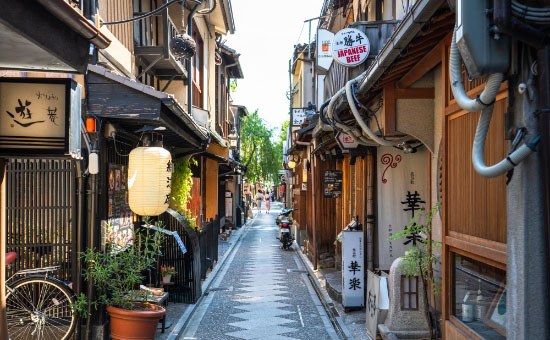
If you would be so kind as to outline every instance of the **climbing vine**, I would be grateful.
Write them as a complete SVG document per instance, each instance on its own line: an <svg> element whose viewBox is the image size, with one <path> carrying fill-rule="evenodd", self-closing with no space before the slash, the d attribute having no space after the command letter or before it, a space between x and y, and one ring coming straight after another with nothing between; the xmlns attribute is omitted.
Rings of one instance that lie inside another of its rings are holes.
<svg viewBox="0 0 550 340"><path fill-rule="evenodd" d="M192 228L196 228L196 216L192 216L192 213L188 206L189 201L191 198L191 190L193 183L192 176L191 165L197 165L197 161L192 158L182 158L174 161L174 169L172 174L171 197L170 207L180 213L189 223Z"/></svg>

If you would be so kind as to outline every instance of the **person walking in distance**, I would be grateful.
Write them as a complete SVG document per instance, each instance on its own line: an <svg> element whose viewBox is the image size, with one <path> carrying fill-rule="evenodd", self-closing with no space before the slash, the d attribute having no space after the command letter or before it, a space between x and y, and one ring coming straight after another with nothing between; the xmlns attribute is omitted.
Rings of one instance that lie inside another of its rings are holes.
<svg viewBox="0 0 550 340"><path fill-rule="evenodd" d="M270 193L269 191L266 191L265 197L265 201L266 211L269 215L270 212L270 204L271 200Z"/></svg>
<svg viewBox="0 0 550 340"><path fill-rule="evenodd" d="M262 202L264 199L263 191L260 188L257 193L255 198L256 200L257 205L258 213L261 213L261 206Z"/></svg>

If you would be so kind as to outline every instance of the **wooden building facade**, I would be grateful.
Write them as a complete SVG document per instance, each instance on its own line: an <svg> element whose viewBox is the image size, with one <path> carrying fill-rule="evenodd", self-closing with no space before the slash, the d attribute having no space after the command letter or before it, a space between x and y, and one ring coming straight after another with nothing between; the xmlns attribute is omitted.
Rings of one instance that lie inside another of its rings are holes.
<svg viewBox="0 0 550 340"><path fill-rule="evenodd" d="M506 300L510 269L510 191L506 182L513 179L513 173L492 178L481 177L472 166L472 145L480 113L463 110L452 96L449 71L449 52L456 14L446 1L413 1L408 8L399 8L397 2L342 2L329 8L324 6L324 14L340 14L321 20L320 27L334 32L346 26L368 27L369 22L352 22L358 20L401 20L361 72L334 64L320 79L324 80L325 103L317 103L319 119L301 126L301 131L312 125L309 134L298 135L293 151L306 161L294 169L294 206L301 210L295 214L299 227L306 230L303 248L316 268L328 265L340 269L340 244L336 241L338 234L355 217L363 226L365 241L365 263L369 270L387 270L395 258L403 255L407 248L402 241L387 241L392 234L402 229L411 216L404 214L405 194L416 194L421 207L428 210L440 203L440 208L433 218L431 235L425 235L443 246L434 250L440 261L433 267L436 277L433 288L441 291L441 295L432 295L430 300L441 336L447 339L494 338L505 337L510 330L506 322ZM496 96L492 118L485 144L485 164L493 164L507 157L518 123L512 121L513 102L509 98L511 91L507 82L503 82ZM363 72L355 84L362 117L373 132L394 143L391 147L374 144L348 150L336 141L342 122L357 126L356 119L340 91L345 83ZM338 198L324 198L324 174L325 170L342 171L342 193ZM487 78L469 80L465 68L462 79L469 98L475 98L484 89ZM327 113L328 100L337 97L333 112ZM324 259L334 257L334 264ZM302 191L300 185L307 182Z"/></svg>

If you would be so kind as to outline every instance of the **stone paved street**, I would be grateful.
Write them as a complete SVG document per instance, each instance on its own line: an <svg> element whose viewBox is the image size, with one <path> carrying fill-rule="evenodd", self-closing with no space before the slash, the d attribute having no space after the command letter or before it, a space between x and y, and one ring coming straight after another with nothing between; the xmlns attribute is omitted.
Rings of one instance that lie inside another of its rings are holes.
<svg viewBox="0 0 550 340"><path fill-rule="evenodd" d="M180 333L180 339L206 339L210 340L239 339L339 339L309 280L305 270L295 250L282 250L277 239L278 229L275 224L276 211L272 210L271 214L259 214L252 223L244 228L242 237L231 253L227 254L227 261L213 279L205 297L195 311L185 328Z"/></svg>

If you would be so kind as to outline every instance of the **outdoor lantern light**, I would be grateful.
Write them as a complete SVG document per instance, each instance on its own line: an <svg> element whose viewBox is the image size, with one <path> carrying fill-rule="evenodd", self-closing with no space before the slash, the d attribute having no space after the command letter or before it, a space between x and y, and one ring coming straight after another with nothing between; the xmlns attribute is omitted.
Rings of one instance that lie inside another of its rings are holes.
<svg viewBox="0 0 550 340"><path fill-rule="evenodd" d="M237 149L238 136L233 132L232 133L227 136L227 137L229 141L229 148L233 150L236 149Z"/></svg>
<svg viewBox="0 0 550 340"><path fill-rule="evenodd" d="M166 211L169 206L171 187L171 178L173 165L170 152L162 147L156 146L146 146L133 149L129 155L128 175L129 205L132 211L138 215L147 216L157 216Z"/></svg>
<svg viewBox="0 0 550 340"><path fill-rule="evenodd" d="M297 155L291 154L293 155L289 155L288 161L287 164L290 169L294 169L299 162L300 161L300 157Z"/></svg>
<svg viewBox="0 0 550 340"><path fill-rule="evenodd" d="M195 54L196 50L196 43L191 36L184 32L177 35L171 39L170 44L170 50L172 54L174 54L176 60L180 61L180 60L192 58Z"/></svg>

